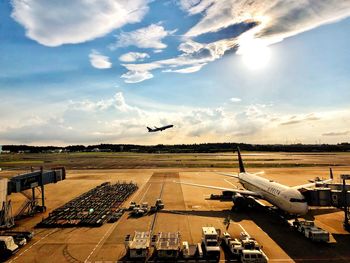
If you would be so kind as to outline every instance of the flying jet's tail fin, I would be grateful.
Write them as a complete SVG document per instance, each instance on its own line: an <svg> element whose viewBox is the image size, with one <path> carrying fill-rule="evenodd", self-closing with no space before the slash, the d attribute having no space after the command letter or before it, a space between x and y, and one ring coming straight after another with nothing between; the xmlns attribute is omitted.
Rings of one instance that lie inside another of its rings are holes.
<svg viewBox="0 0 350 263"><path fill-rule="evenodd" d="M332 168L330 168L330 179L334 180L333 179L333 176L334 178Z"/></svg>
<svg viewBox="0 0 350 263"><path fill-rule="evenodd" d="M153 130L149 127L147 127L149 133L150 132Z"/></svg>
<svg viewBox="0 0 350 263"><path fill-rule="evenodd" d="M238 158L239 164L239 172L241 173L245 173L245 169L242 158L241 156L239 147L237 147Z"/></svg>

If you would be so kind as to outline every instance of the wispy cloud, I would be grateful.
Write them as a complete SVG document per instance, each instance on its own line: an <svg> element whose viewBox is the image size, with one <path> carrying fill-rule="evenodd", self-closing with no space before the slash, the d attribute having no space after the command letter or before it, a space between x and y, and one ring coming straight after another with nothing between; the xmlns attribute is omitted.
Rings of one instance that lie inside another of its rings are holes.
<svg viewBox="0 0 350 263"><path fill-rule="evenodd" d="M122 75L122 78L128 77L127 80L135 75L137 80L141 81L147 79L152 78L153 74L150 72L157 69L163 69L164 72L187 73L191 73L195 72L199 70L208 63L222 57L225 52L231 47L231 40L226 40L218 41L208 44L203 44L190 40L179 45L178 49L183 53L178 56L174 58L155 61L149 63L129 64L122 64L128 71L126 74ZM137 77L141 75L147 76L149 77L144 79Z"/></svg>
<svg viewBox="0 0 350 263"><path fill-rule="evenodd" d="M121 78L123 78L126 83L138 83L143 81L149 79L153 78L153 74L148 71L129 71L122 75L121 74Z"/></svg>
<svg viewBox="0 0 350 263"><path fill-rule="evenodd" d="M233 97L231 99L230 97L230 101L235 103L243 101L240 99L242 98Z"/></svg>
<svg viewBox="0 0 350 263"><path fill-rule="evenodd" d="M250 1L242 0L207 0L203 1L191 0L181 0L180 5L189 15L202 14L200 21L185 34L190 37L196 36L211 32L216 32L229 26L240 23L250 21L254 21L261 25L258 30L254 30L254 37L266 39L270 43L275 43L285 38L316 27L326 23L333 22L350 15L350 2L345 0L299 0L295 1L273 0L254 0Z"/></svg>
<svg viewBox="0 0 350 263"><path fill-rule="evenodd" d="M289 117L287 121L282 122L281 125L290 125L299 124L304 122L317 121L321 119L321 118L317 116L313 113L303 116L303 115L298 116L294 115Z"/></svg>
<svg viewBox="0 0 350 263"><path fill-rule="evenodd" d="M119 57L119 60L123 62L130 62L143 61L145 59L150 58L149 54L145 53L135 52L129 52L124 54Z"/></svg>
<svg viewBox="0 0 350 263"><path fill-rule="evenodd" d="M158 24L152 24L147 27L141 28L134 31L128 32L123 32L118 35L116 43L111 45L111 49L115 49L119 47L123 47L134 46L141 48L153 48L157 50L166 48L168 46L162 42L162 39L174 33L176 30L171 31L167 31L162 25Z"/></svg>
<svg viewBox="0 0 350 263"><path fill-rule="evenodd" d="M110 61L108 57L101 54L97 51L93 49L89 55L91 65L96 68L101 69L105 69L110 68L112 67L112 63Z"/></svg>
<svg viewBox="0 0 350 263"><path fill-rule="evenodd" d="M178 69L172 70L174 69L168 69L162 71L164 72L168 72L181 73L186 74L193 73L199 71L205 64L206 66L206 63L202 63L202 64L195 65L188 67L186 67Z"/></svg>
<svg viewBox="0 0 350 263"><path fill-rule="evenodd" d="M120 1L108 0L91 1L79 0L72 1L68 0L58 1L34 0L12 0L13 10L12 17L26 29L27 36L43 45L52 47L64 44L73 44L80 43L104 36L113 30L121 27L126 24L140 22L141 20L148 11L148 0L118 0Z"/></svg>
<svg viewBox="0 0 350 263"><path fill-rule="evenodd" d="M322 136L342 136L349 135L350 133L350 131L340 131L336 132L331 132L323 133Z"/></svg>

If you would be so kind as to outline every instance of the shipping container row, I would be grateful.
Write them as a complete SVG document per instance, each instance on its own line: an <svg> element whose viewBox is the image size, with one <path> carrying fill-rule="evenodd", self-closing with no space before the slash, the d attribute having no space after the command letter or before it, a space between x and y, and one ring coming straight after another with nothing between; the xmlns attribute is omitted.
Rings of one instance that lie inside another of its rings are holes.
<svg viewBox="0 0 350 263"><path fill-rule="evenodd" d="M85 226L100 226L106 222L115 222L121 217L124 211L120 208L124 201L138 189L138 186L134 183L121 183L111 184L107 182L94 188L70 201L64 205L52 211L47 218L43 219L36 227L62 227Z"/></svg>

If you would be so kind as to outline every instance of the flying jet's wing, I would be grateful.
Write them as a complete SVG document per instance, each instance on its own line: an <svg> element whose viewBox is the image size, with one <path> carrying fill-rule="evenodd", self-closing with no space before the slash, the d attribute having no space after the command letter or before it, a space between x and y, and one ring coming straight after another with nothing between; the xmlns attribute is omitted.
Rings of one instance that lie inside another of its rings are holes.
<svg viewBox="0 0 350 263"><path fill-rule="evenodd" d="M298 190L301 189L315 186L317 184L327 183L332 181L333 179L333 173L331 167L330 169L330 179L322 180L317 180L311 183L309 183L305 184L292 187L293 188Z"/></svg>
<svg viewBox="0 0 350 263"><path fill-rule="evenodd" d="M261 197L261 195L255 192L247 190L236 189L230 188L219 187L213 186L203 185L199 184L189 183L174 181L175 183L187 185L199 187L212 189L224 191L230 191L236 193L238 193L244 195L257 197Z"/></svg>

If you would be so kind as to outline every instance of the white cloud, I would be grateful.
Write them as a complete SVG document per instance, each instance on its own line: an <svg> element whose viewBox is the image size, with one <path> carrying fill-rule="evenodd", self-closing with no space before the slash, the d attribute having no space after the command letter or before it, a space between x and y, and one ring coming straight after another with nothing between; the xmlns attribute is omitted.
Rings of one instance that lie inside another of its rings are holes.
<svg viewBox="0 0 350 263"><path fill-rule="evenodd" d="M43 45L54 47L64 44L73 44L80 43L104 36L113 30L121 27L126 24L140 22L148 10L148 0L120 0L116 1L112 0L77 0L73 1L69 0L52 1L42 0L12 0L13 10L12 17L26 29L27 36Z"/></svg>
<svg viewBox="0 0 350 263"><path fill-rule="evenodd" d="M128 72L122 75L121 74L121 78L125 79L124 81L127 83L138 83L143 81L149 79L153 78L153 74L147 71L128 71Z"/></svg>
<svg viewBox="0 0 350 263"><path fill-rule="evenodd" d="M76 110L88 112L92 112L107 111L112 109L117 110L120 112L129 112L133 111L138 112L139 110L135 107L133 107L129 105L125 102L125 100L124 96L122 92L118 92L111 98L107 99L103 99L96 101L87 100L77 101L70 101L69 104L69 108L72 110Z"/></svg>
<svg viewBox="0 0 350 263"><path fill-rule="evenodd" d="M112 67L112 63L110 62L108 57L100 54L98 51L94 50L93 49L89 55L91 65L96 68L101 69L105 69L110 68Z"/></svg>
<svg viewBox="0 0 350 263"><path fill-rule="evenodd" d="M153 77L150 71L157 69L164 69L163 72L188 73L192 73L198 71L205 65L210 62L222 57L225 52L231 47L231 40L224 40L215 42L208 44L203 44L195 42L191 40L190 41L183 43L179 46L179 50L183 52L182 54L177 57L173 58L156 61L148 63L130 64L121 64L128 70L129 70L126 74L122 75L123 78L128 77L127 80L135 75L135 77L139 82ZM147 76L147 78L140 78L139 75Z"/></svg>
<svg viewBox="0 0 350 263"><path fill-rule="evenodd" d="M241 102L241 99L236 97L233 97L229 99L231 100L229 101L233 102L238 103L236 102Z"/></svg>
<svg viewBox="0 0 350 263"><path fill-rule="evenodd" d="M154 61L148 64L122 65L129 70L127 76L140 75L147 75L147 78L137 78L141 81L152 77L151 71L155 69L163 68L162 72L190 73L198 71L206 64L220 58L228 51L237 48L237 54L242 54L251 53L252 49L262 48L267 46L304 31L306 31L326 23L333 22L350 15L350 1L328 0L299 0L295 1L273 0L254 0L250 1L242 0L179 0L180 7L191 15L195 15L202 14L197 24L190 28L183 38L184 42L179 45L178 50L182 52L178 57L158 61ZM217 32L230 26L241 23L253 25L247 29L247 31L237 36L231 37L210 43L204 44L193 41L191 38L204 34L212 32ZM133 41L124 41L130 44ZM140 42L135 39L134 42Z"/></svg>
<svg viewBox="0 0 350 263"><path fill-rule="evenodd" d="M145 53L135 52L129 52L124 54L119 57L119 60L123 62L128 62L143 61L145 59L150 58L149 54Z"/></svg>
<svg viewBox="0 0 350 263"><path fill-rule="evenodd" d="M201 64L192 66L179 69L174 70L172 69L163 70L163 72L169 72L182 73L187 74L196 72L200 70L205 64L205 63Z"/></svg>
<svg viewBox="0 0 350 263"><path fill-rule="evenodd" d="M300 141L306 143L314 143L318 138L326 139L330 144L349 140L350 110L346 109L334 111L320 111L316 113L284 113L281 109L262 104L243 105L238 108L228 104L219 105L212 107L191 107L162 105L152 102L146 105L138 106L126 99L123 93L117 92L109 97L57 103L57 107L50 102L38 105L34 104L30 112L15 107L10 109L15 113L16 118L8 117L3 118L0 130L1 144L15 143L48 144L111 143L138 143L142 144L219 142L232 141L254 143L283 143L287 141ZM173 123L175 128L164 133L154 134L147 134L146 125L156 126ZM294 125L281 125L285 121L302 120ZM8 105L0 104L0 112L8 112ZM328 127L337 127L337 131L330 131ZM51 110L45 111L39 111L44 107Z"/></svg>
<svg viewBox="0 0 350 263"><path fill-rule="evenodd" d="M334 22L350 15L350 2L345 0L299 0L295 1L275 0L254 0L250 1L242 0L204 0L200 1L192 0L181 0L180 3L182 8L187 11L190 15L198 14L202 14L200 21L187 32L186 36L191 37L201 35L210 32L216 32L229 26L240 23L255 22L259 24L258 29L254 29L249 30L253 38L261 38L268 44L276 43L286 38L311 29L326 23Z"/></svg>
<svg viewBox="0 0 350 263"><path fill-rule="evenodd" d="M120 47L135 46L141 48L153 48L157 50L159 49L163 49L168 46L162 42L162 39L174 33L176 31L168 31L164 29L164 27L159 24L151 24L150 26L138 29L134 31L130 32L124 32L120 33L117 37L117 42L110 47L113 49Z"/></svg>

